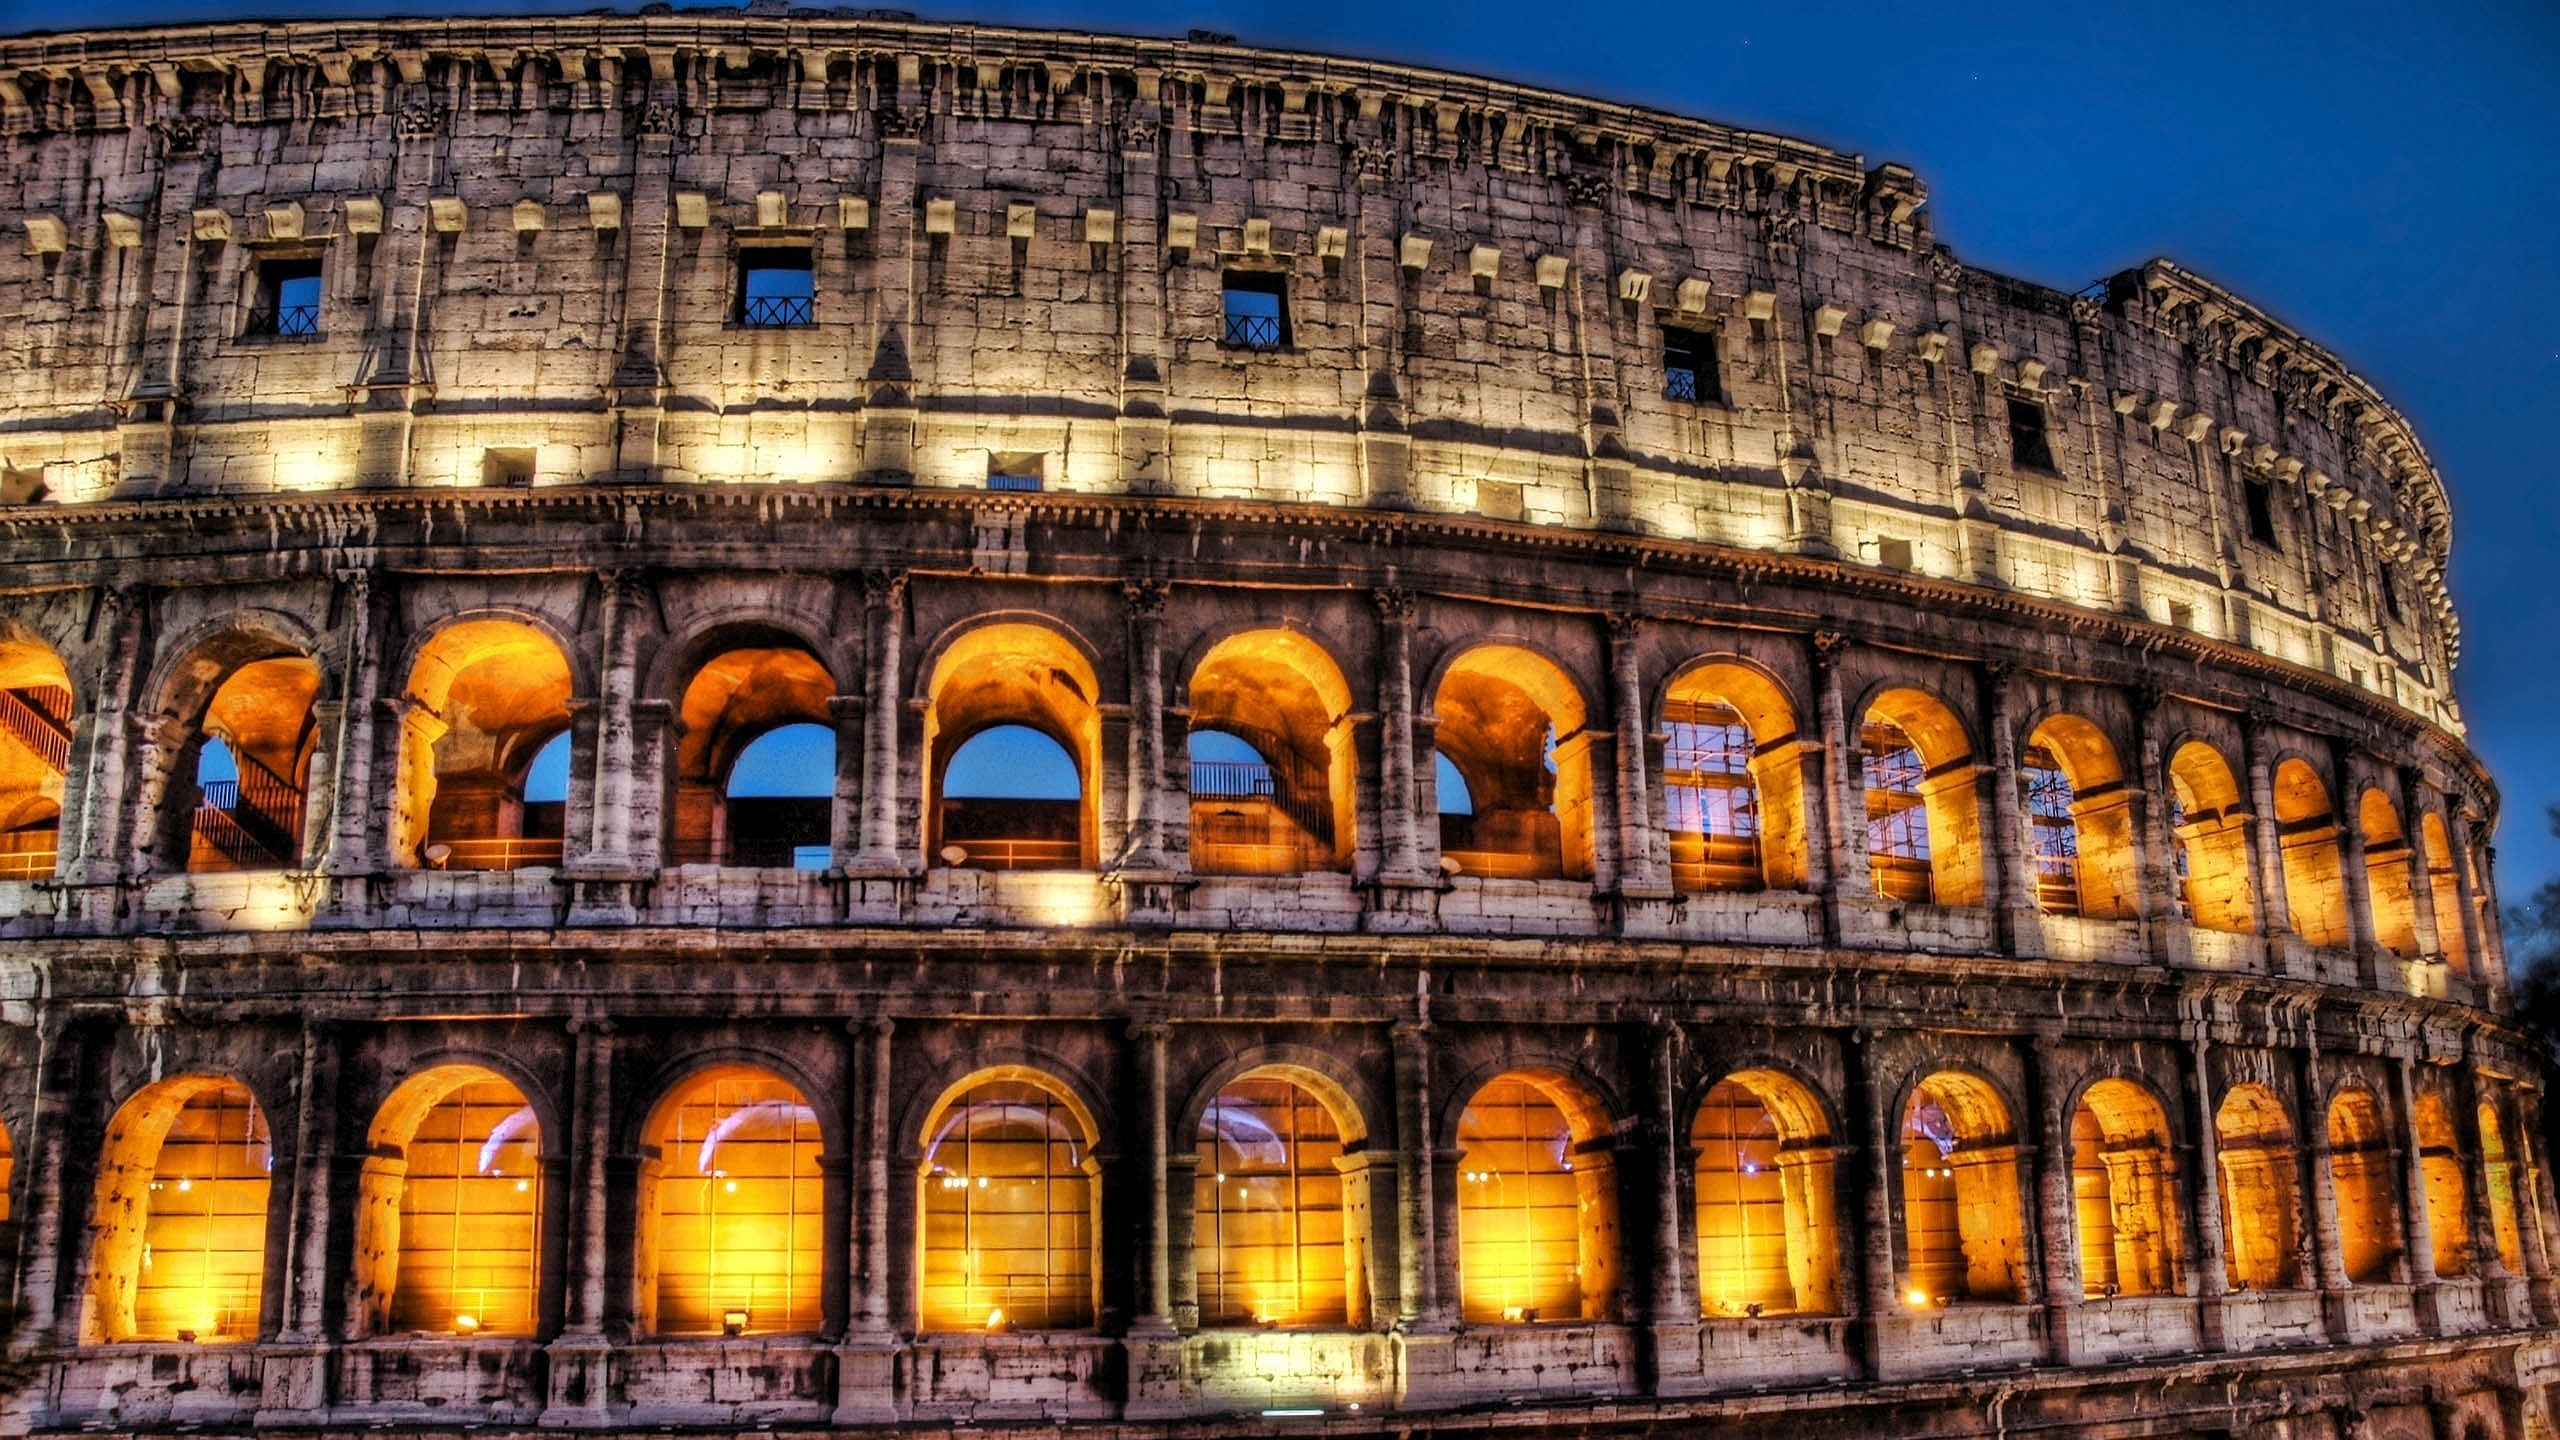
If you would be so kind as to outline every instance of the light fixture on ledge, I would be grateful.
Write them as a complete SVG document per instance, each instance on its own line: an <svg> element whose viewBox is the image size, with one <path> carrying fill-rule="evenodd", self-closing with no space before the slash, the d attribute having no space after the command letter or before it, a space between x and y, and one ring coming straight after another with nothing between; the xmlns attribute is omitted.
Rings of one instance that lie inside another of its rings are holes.
<svg viewBox="0 0 2560 1440"><path fill-rule="evenodd" d="M747 1327L748 1313L744 1308L732 1308L724 1311L722 1315L722 1332L725 1336L734 1338L742 1335Z"/></svg>

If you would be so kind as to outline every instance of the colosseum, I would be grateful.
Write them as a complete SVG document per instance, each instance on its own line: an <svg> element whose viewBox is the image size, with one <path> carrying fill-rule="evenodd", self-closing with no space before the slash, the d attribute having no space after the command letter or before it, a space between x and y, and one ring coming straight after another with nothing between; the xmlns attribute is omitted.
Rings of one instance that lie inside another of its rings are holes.
<svg viewBox="0 0 2560 1440"><path fill-rule="evenodd" d="M0 293L17 297L0 379L0 1131L14 1431L176 1433L985 1427L987 1433L2510 1440L2552 1436L2560 1315L2538 1072L2509 1004L2486 851L2496 792L2461 736L2446 494L2408 420L2315 341L2167 260L2069 295L1967 267L1939 243L1912 171L1775 136L1502 82L1234 44L976 27L761 1L740 9L490 20L211 24L0 39Z"/></svg>

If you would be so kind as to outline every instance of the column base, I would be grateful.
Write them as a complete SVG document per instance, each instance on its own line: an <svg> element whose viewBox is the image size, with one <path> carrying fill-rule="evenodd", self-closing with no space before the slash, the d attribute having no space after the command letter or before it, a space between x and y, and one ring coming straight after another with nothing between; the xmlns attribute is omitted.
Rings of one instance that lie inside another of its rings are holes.
<svg viewBox="0 0 2560 1440"><path fill-rule="evenodd" d="M568 891L564 923L573 926L636 924L646 908L647 893L656 876L627 871L590 871L562 873L558 882Z"/></svg>
<svg viewBox="0 0 2560 1440"><path fill-rule="evenodd" d="M1131 1421L1177 1418L1187 1412L1181 1391L1181 1339L1169 1324L1159 1321L1142 1332L1134 1329L1122 1342L1127 1380L1121 1418Z"/></svg>
<svg viewBox="0 0 2560 1440"><path fill-rule="evenodd" d="M325 1423L328 1406L328 1375L331 1346L321 1342L281 1340L266 1347L261 1357L260 1403L251 1423L261 1430L277 1426L308 1427Z"/></svg>
<svg viewBox="0 0 2560 1440"><path fill-rule="evenodd" d="M838 905L841 918L849 922L898 923L908 914L921 878L893 863L874 865L858 860L850 864L836 877L839 885Z"/></svg>
<svg viewBox="0 0 2560 1440"><path fill-rule="evenodd" d="M1360 887L1364 901L1362 927L1368 933L1435 933L1439 928L1438 901L1446 886L1437 878L1420 876L1402 877L1380 876Z"/></svg>
<svg viewBox="0 0 2560 1440"><path fill-rule="evenodd" d="M1455 1335L1444 1329L1421 1325L1398 1331L1392 1335L1397 1406L1408 1411L1444 1410L1455 1407L1463 1399L1455 1382Z"/></svg>
<svg viewBox="0 0 2560 1440"><path fill-rule="evenodd" d="M1658 1322L1647 1327L1651 1393L1659 1397L1678 1397L1702 1394L1711 1388L1703 1374L1700 1338L1702 1327L1697 1321L1683 1322Z"/></svg>
<svg viewBox="0 0 2560 1440"><path fill-rule="evenodd" d="M537 1423L543 1428L606 1428L613 1423L609 1368L611 1346L602 1335L579 1335L559 1338L545 1350L549 1381L546 1406Z"/></svg>
<svg viewBox="0 0 2560 1440"><path fill-rule="evenodd" d="M2200 1350L2210 1353L2221 1353L2229 1350L2229 1332L2224 1294L2201 1296L2197 1302L2196 1318Z"/></svg>
<svg viewBox="0 0 2560 1440"><path fill-rule="evenodd" d="M2413 1317L2418 1332L2423 1335L2437 1335L2442 1333L2442 1296L2444 1287L2437 1280L2414 1284L2411 1290L2411 1301Z"/></svg>
<svg viewBox="0 0 2560 1440"><path fill-rule="evenodd" d="M1184 909L1184 896L1194 881L1190 875L1162 868L1132 868L1105 873L1104 881L1116 894L1123 924L1139 927L1170 928Z"/></svg>
<svg viewBox="0 0 2560 1440"><path fill-rule="evenodd" d="M901 1347L894 1336L885 1333L850 1336L834 1349L838 1370L836 1404L830 1422L839 1426L890 1425L902 1422L897 1403L897 1368Z"/></svg>

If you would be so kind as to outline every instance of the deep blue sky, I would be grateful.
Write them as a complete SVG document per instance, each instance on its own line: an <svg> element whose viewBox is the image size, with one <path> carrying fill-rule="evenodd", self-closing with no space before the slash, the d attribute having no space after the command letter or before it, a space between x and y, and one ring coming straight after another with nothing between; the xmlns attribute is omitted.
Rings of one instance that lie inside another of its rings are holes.
<svg viewBox="0 0 2560 1440"><path fill-rule="evenodd" d="M2560 221L2560 5L2525 3L2149 3L2138 6L1883 3L1626 5L1473 3L1386 5L1071 3L975 0L965 8L903 0L929 19L1073 26L1162 35L1212 27L1244 40L1474 71L1792 134L1915 168L1930 185L1938 235L1969 262L2067 289L2163 253L2232 287L2341 354L2409 414L2451 484L2456 518L2455 591L2467 624L2459 681L2473 735L2507 792L2500 886L2511 902L2560 869L2542 811L2560 798L2560 609L2548 592L2560 569L2560 437ZM371 7L352 0L94 0L76 9L0 0L0 31L258 14L582 10L595 3Z"/></svg>

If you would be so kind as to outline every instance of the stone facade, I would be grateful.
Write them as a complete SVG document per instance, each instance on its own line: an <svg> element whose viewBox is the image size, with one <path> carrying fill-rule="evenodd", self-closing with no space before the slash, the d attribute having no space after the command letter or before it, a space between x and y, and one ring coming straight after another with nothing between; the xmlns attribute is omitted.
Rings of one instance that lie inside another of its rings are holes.
<svg viewBox="0 0 2560 1440"><path fill-rule="evenodd" d="M2444 490L2405 420L2316 343L2165 260L2069 296L1966 268L1935 241L1912 173L1770 136L1476 79L1232 46L956 27L756 4L743 13L175 28L0 40L12 344L0 356L0 1234L39 1375L8 1412L36 1429L1224 1424L1306 1409L1346 1436L1448 1422L1533 1433L2549 1436L2553 1214L2535 1065L2509 1020L2485 844L2496 794L2460 738ZM1319 1301L1228 1297L1273 1245L1223 1209L1231 1108L1278 1103L1330 1156L1284 1212L1331 1273ZM1042 1271L991 1290L968 1168L941 1147L980 1122L1053 1128L1009 1184L1040 1199ZM991 726L1036 730L1071 762L1076 798L990 812L949 793L953 755ZM832 785L758 809L729 778L749 745L789 725L833 738ZM714 1147L752 1133L766 1246L723 1252ZM1245 783L1185 752L1207 730L1252 742ZM562 795L532 777L565 735ZM718 1263L774 1288L730 1299ZM758 308L758 273L806 287Z"/></svg>

